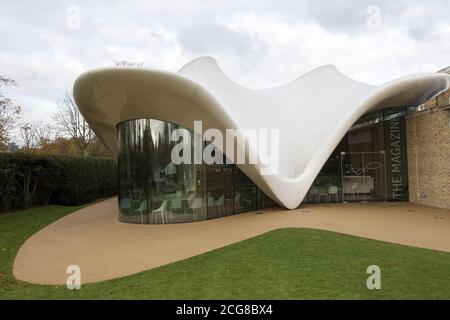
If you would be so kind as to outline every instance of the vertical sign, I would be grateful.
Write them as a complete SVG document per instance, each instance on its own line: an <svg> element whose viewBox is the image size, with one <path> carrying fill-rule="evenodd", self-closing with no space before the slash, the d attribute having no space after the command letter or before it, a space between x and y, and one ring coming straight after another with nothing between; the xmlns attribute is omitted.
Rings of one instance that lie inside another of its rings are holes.
<svg viewBox="0 0 450 320"><path fill-rule="evenodd" d="M395 201L408 201L408 195L407 167L406 150L406 133L405 120L403 113L386 111L384 115L384 121L385 143L387 166L387 182L388 200Z"/></svg>

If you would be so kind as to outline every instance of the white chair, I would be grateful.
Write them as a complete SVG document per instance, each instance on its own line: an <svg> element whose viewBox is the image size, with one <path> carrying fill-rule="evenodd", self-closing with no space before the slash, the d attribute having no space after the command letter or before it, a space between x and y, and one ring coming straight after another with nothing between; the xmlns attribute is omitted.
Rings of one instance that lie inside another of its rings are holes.
<svg viewBox="0 0 450 320"><path fill-rule="evenodd" d="M330 186L328 189L328 200L329 202L332 195L336 200L336 203L339 199L338 194L338 187L336 186Z"/></svg>
<svg viewBox="0 0 450 320"><path fill-rule="evenodd" d="M219 211L219 215L222 216L224 212L223 213L224 209L224 203L225 197L223 194L222 197L221 195L217 201L215 201L215 205L218 209Z"/></svg>
<svg viewBox="0 0 450 320"><path fill-rule="evenodd" d="M143 219L144 210L146 212L147 212L148 206L148 200L144 200L146 201L142 201L138 209L134 210L134 212L139 212L140 214L141 219L141 223L144 224Z"/></svg>
<svg viewBox="0 0 450 320"><path fill-rule="evenodd" d="M356 199L356 195L360 195L358 193L358 184L357 182L353 182L351 187L351 191L353 195L353 199Z"/></svg>
<svg viewBox="0 0 450 320"><path fill-rule="evenodd" d="M235 206L235 210L237 214L238 211L239 213L241 208L240 199L240 193L237 193L235 196L234 200Z"/></svg>
<svg viewBox="0 0 450 320"><path fill-rule="evenodd" d="M158 214L161 216L162 222L164 225L167 219L166 213L167 211L167 207L168 201L166 200L164 200L162 204L159 208L152 211L152 222L153 224L154 216L154 215Z"/></svg>
<svg viewBox="0 0 450 320"><path fill-rule="evenodd" d="M319 191L318 187L314 186L310 188L309 193L310 197L312 197L312 201L314 201L314 197L317 197L318 198L318 202L320 202Z"/></svg>
<svg viewBox="0 0 450 320"><path fill-rule="evenodd" d="M254 200L250 199L243 197L242 201L243 200L246 204L247 208L248 211L252 211L252 207L253 207L252 205L253 201Z"/></svg>
<svg viewBox="0 0 450 320"><path fill-rule="evenodd" d="M323 193L325 192L325 187L322 186L319 191L319 203L321 203L321 199L324 198L325 198L327 204L329 201L329 196L327 191L327 193Z"/></svg>
<svg viewBox="0 0 450 320"><path fill-rule="evenodd" d="M195 198L192 203L190 207L189 208L192 212L194 217L194 221L198 220L197 219L197 211L203 212L203 199L201 198Z"/></svg>

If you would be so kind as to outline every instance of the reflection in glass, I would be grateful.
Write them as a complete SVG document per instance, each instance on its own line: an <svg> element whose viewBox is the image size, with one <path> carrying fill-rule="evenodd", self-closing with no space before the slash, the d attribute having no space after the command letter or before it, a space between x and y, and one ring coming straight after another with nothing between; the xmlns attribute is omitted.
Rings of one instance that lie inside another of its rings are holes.
<svg viewBox="0 0 450 320"><path fill-rule="evenodd" d="M407 201L408 185L406 154L405 128L404 111L385 109L363 115L347 133L333 152L316 178L308 192L304 202L313 203L346 202L351 201Z"/></svg>
<svg viewBox="0 0 450 320"><path fill-rule="evenodd" d="M178 141L171 141L170 138L175 129L179 129L177 125L161 121L149 119L141 119L121 123L118 127L118 156L119 178L119 204L121 211L120 221L139 223L175 223L206 220L205 183L203 165L185 164L176 165L171 160L171 150Z"/></svg>
<svg viewBox="0 0 450 320"><path fill-rule="evenodd" d="M255 210L259 209L258 204L258 189L254 183L243 173L240 169L236 168L235 183L236 188L235 191L235 199L236 211L237 213Z"/></svg>
<svg viewBox="0 0 450 320"><path fill-rule="evenodd" d="M145 224L176 223L198 221L226 216L241 212L255 210L276 205L261 192L236 166L227 164L208 165L202 164L174 164L171 160L171 152L173 148L179 141L170 141L176 129L183 129L185 134L193 140L193 132L182 128L177 125L162 121L150 119L137 119L118 124L118 164L120 221Z"/></svg>
<svg viewBox="0 0 450 320"><path fill-rule="evenodd" d="M206 165L207 196L208 219L217 218L234 214L233 193L234 186L233 183L233 172L234 166L225 164Z"/></svg>

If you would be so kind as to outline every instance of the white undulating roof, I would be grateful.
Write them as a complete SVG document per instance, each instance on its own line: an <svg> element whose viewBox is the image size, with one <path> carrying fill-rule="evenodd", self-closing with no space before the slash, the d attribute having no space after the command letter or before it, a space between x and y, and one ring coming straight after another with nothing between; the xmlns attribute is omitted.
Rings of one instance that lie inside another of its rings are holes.
<svg viewBox="0 0 450 320"><path fill-rule="evenodd" d="M212 57L202 57L187 64L176 73L142 68L113 68L92 70L81 75L74 84L74 95L79 109L98 136L112 153L116 156L116 124L127 120L139 118L151 118L171 122L192 129L194 120L203 120L203 129L216 128L225 133L225 129L279 129L280 139L280 171L273 175L260 175L260 165L238 165L267 195L286 208L295 208L300 204L323 165L348 130L362 114L378 108L395 107L419 105L450 87L450 76L440 73L426 73L396 79L381 86L372 86L348 78L331 65L324 66L314 70L285 85L267 89L256 90L243 87L228 78Z"/></svg>

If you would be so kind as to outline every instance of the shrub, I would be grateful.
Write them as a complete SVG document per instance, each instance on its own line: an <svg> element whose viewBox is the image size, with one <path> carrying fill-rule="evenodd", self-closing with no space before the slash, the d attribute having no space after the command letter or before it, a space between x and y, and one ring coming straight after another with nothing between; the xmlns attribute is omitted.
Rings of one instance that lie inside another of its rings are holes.
<svg viewBox="0 0 450 320"><path fill-rule="evenodd" d="M65 156L50 156L19 153L11 154L0 153L0 212L6 212L19 209L51 204L68 205L77 205L90 202L101 197L113 196L116 192L117 182L116 166L110 158L96 158Z"/></svg>

